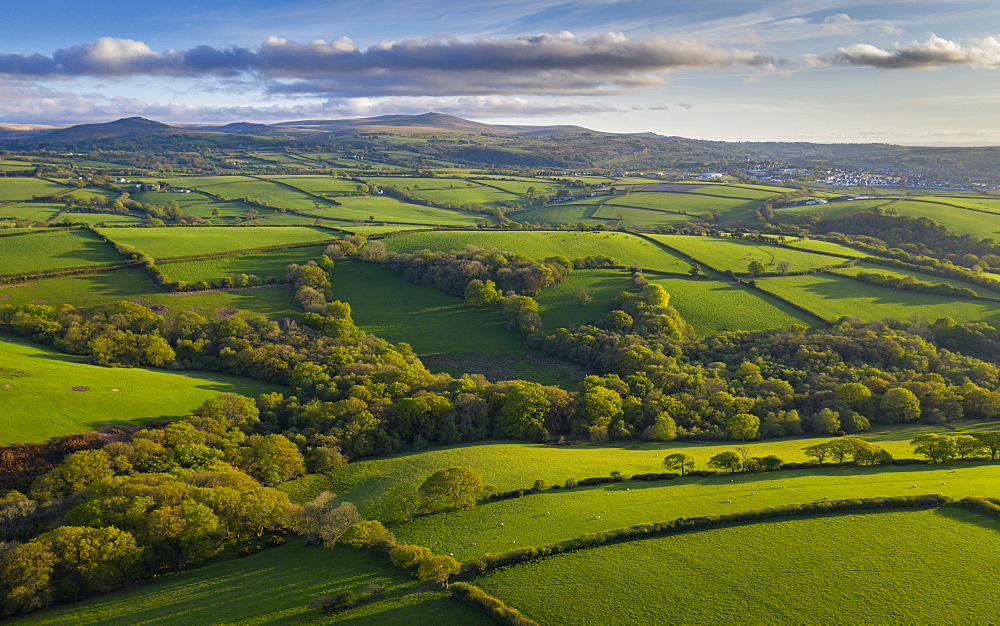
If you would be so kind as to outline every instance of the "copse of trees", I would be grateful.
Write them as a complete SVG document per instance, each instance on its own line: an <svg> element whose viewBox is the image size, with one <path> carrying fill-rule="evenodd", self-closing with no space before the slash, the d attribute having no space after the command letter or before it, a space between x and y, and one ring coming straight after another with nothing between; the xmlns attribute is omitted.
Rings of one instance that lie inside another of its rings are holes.
<svg viewBox="0 0 1000 626"><path fill-rule="evenodd" d="M537 295L543 288L562 283L572 268L572 263L564 257L551 257L540 263L521 255L503 252L498 249L484 250L469 244L464 250L447 253L423 250L410 254L390 252L385 258L386 267L394 273L416 284L431 286L449 295L463 297L471 280L491 281L500 292L531 296Z"/></svg>

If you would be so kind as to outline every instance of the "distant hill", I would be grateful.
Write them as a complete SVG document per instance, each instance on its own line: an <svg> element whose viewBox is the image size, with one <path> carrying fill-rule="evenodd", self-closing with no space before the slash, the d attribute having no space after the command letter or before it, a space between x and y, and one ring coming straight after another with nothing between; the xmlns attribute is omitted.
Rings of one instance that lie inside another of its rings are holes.
<svg viewBox="0 0 1000 626"><path fill-rule="evenodd" d="M56 130L35 136L35 140L39 143L48 144L71 144L81 142L91 142L100 140L183 134L198 132L173 126L139 117L130 117L106 123L78 125Z"/></svg>

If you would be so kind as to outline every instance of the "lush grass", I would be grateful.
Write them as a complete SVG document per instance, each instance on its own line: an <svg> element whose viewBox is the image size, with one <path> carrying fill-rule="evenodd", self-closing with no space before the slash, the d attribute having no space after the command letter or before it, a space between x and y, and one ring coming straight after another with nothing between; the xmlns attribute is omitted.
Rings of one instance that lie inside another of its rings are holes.
<svg viewBox="0 0 1000 626"><path fill-rule="evenodd" d="M82 213L78 212L64 212L54 218L56 222L60 222L65 218L70 220L74 223L82 223L94 225L137 226L141 225L143 218L133 214Z"/></svg>
<svg viewBox="0 0 1000 626"><path fill-rule="evenodd" d="M174 280L184 280L190 282L201 280L211 281L226 277L232 277L241 273L256 275L262 279L269 277L282 278L287 272L287 265L294 263L303 264L320 256L327 245L319 245L309 247L275 250L257 254L172 263L165 263L160 266L161 270Z"/></svg>
<svg viewBox="0 0 1000 626"><path fill-rule="evenodd" d="M38 442L57 436L94 429L111 424L136 424L152 419L173 418L189 414L205 400L225 391L253 396L282 389L277 386L223 374L196 372L179 373L147 369L102 368L82 363L81 358L61 354L41 346L8 339L0 339L0 404L4 407L0 421L0 445L18 442ZM73 391L76 386L88 387L90 391Z"/></svg>
<svg viewBox="0 0 1000 626"><path fill-rule="evenodd" d="M170 574L125 590L23 618L24 623L53 624L149 624L284 623L348 621L384 624L410 624L421 621L463 625L487 623L486 617L436 591L419 592L413 579L392 567L385 556L346 548L309 547L299 540L292 540L288 544L241 559L218 561L191 571ZM359 590L370 583L383 584L386 589L375 601L325 617L307 605L315 596L347 589Z"/></svg>
<svg viewBox="0 0 1000 626"><path fill-rule="evenodd" d="M994 595L1000 576L993 564L1000 554L997 541L998 521L969 511L949 508L913 511L900 510L789 519L709 530L607 546L560 555L534 563L500 570L473 581L541 623L566 623L569 615L585 615L587 623L614 624L663 623L814 623L829 615L844 623L973 623L992 620L993 608L981 600Z"/></svg>
<svg viewBox="0 0 1000 626"><path fill-rule="evenodd" d="M279 181L317 195L330 194L352 193L356 192L358 183L349 180L325 176L282 176L280 177L273 177L272 180Z"/></svg>
<svg viewBox="0 0 1000 626"><path fill-rule="evenodd" d="M66 302L78 307L86 307L106 304L120 300L130 300L157 307L164 316L173 316L183 310L192 310L209 318L236 310L240 316L275 318L297 318L302 312L289 289L280 287L172 295L156 288L141 269L126 269L97 274L53 278L7 286L0 290L0 304L43 303L56 306Z"/></svg>
<svg viewBox="0 0 1000 626"><path fill-rule="evenodd" d="M931 322L947 315L959 322L983 321L995 325L1000 323L1000 304L986 301L954 300L949 297L877 286L846 278L824 274L758 279L758 285L765 289L800 305L829 320L834 320L844 316L855 316L865 320L877 320L887 318L906 320L925 319Z"/></svg>
<svg viewBox="0 0 1000 626"><path fill-rule="evenodd" d="M772 328L787 327L794 324L816 325L816 320L779 300L752 290L746 286L723 282L663 277L648 275L650 281L663 286L672 296L670 303L697 332L700 337L727 331L759 330Z"/></svg>
<svg viewBox="0 0 1000 626"><path fill-rule="evenodd" d="M901 215L909 215L915 217L926 217L944 225L955 233L989 237L1000 233L1000 214L995 215L963 209L956 206L948 206L899 198L879 198L867 200L844 202L837 202L824 205L780 209L779 214L787 212L828 217L841 217L877 207L891 208ZM956 204L955 199L948 199L949 204Z"/></svg>
<svg viewBox="0 0 1000 626"><path fill-rule="evenodd" d="M327 208L330 204L299 191L270 181L257 180L246 182L235 182L222 185L214 185L205 189L226 200L251 199L273 207L277 207L308 211Z"/></svg>
<svg viewBox="0 0 1000 626"><path fill-rule="evenodd" d="M36 196L49 196L69 190L70 187L46 180L27 177L12 177L10 178L0 178L0 202L5 202L29 200Z"/></svg>
<svg viewBox="0 0 1000 626"><path fill-rule="evenodd" d="M701 221L698 217L631 207L620 206L608 202L595 211L592 217L606 223L615 224L620 217L624 224L630 227L646 228L655 226L676 224L684 222L696 222Z"/></svg>
<svg viewBox="0 0 1000 626"><path fill-rule="evenodd" d="M351 303L353 319L361 328L393 343L408 342L418 354L430 354L459 352L522 353L527 352L517 334L507 331L500 311L495 309L483 310L471 306L462 299L448 296L430 287L415 285L391 274L377 265L361 262L339 262L332 274L333 298Z"/></svg>
<svg viewBox="0 0 1000 626"><path fill-rule="evenodd" d="M582 223L592 225L609 221L593 217L599 206L594 204L571 203L573 204L558 204L547 207L509 213L508 218L521 223L562 224L575 224Z"/></svg>
<svg viewBox="0 0 1000 626"><path fill-rule="evenodd" d="M786 245L813 252L837 254L855 257L875 256L870 253L861 251L838 243L812 239L787 240Z"/></svg>
<svg viewBox="0 0 1000 626"><path fill-rule="evenodd" d="M620 264L627 266L635 263L644 268L666 271L685 272L690 267L687 262L647 241L626 233L592 231L588 232L572 231L551 232L527 231L473 231L451 232L438 231L403 235L385 240L387 249L399 252L411 252L422 249L446 251L460 250L470 243L485 249L498 248L503 251L521 254L538 261L547 257L561 255L571 259L601 254L616 258Z"/></svg>
<svg viewBox="0 0 1000 626"><path fill-rule="evenodd" d="M54 219L66 206L62 204L52 203L22 203L0 206L0 218L11 218L15 217L23 219L29 219L37 221L49 221Z"/></svg>
<svg viewBox="0 0 1000 626"><path fill-rule="evenodd" d="M14 237L0 238L0 274L91 265L125 260L112 247L90 232L82 229L64 230Z"/></svg>
<svg viewBox="0 0 1000 626"><path fill-rule="evenodd" d="M830 265L841 264L845 259L814 253L760 244L735 238L680 235L653 235L654 238L695 258L704 263L721 271L730 270L737 272L746 272L750 262L757 260L763 263L767 271L775 272L777 262L788 261L792 272Z"/></svg>
<svg viewBox="0 0 1000 626"><path fill-rule="evenodd" d="M656 482L630 481L599 487L551 490L521 498L482 504L470 510L423 516L393 529L400 541L426 545L434 550L455 553L456 558L466 559L473 556L565 540L586 534L651 522L687 517L745 511L778 505L833 499L939 493L959 498L967 496L995 496L1000 488L996 463L970 463L953 466L897 466L780 471L768 474L739 474Z"/></svg>
<svg viewBox="0 0 1000 626"><path fill-rule="evenodd" d="M574 270L562 284L544 289L536 298L545 329L550 332L558 328L570 328L595 321L607 314L611 302L621 291L635 291L630 273L620 270ZM589 304L583 305L578 296L580 290L586 290L593 299Z"/></svg>
<svg viewBox="0 0 1000 626"><path fill-rule="evenodd" d="M947 284L957 287L970 289L982 296L991 297L1000 297L1000 294L970 282L938 276L934 274L900 269L862 261L857 265L845 268L830 270L834 273L853 276L863 271L869 273L875 272L902 278L903 277L911 276L924 283L935 284ZM988 274L980 274L987 278L994 278Z"/></svg>
<svg viewBox="0 0 1000 626"><path fill-rule="evenodd" d="M138 250L155 258L160 258L221 252L265 246L292 243L319 241L333 238L329 232L307 227L284 227L278 228L252 227L176 227L172 228L122 228L108 229L101 232L115 241L133 246Z"/></svg>
<svg viewBox="0 0 1000 626"><path fill-rule="evenodd" d="M589 445L559 446L529 443L488 441L480 443L434 448L353 462L332 472L333 490L359 506L364 514L375 517L383 516L399 490L414 489L434 471L449 466L466 465L479 471L486 481L503 490L530 487L536 479L562 484L566 479L608 475L614 470L627 475L664 471L661 466L663 456L676 452L683 452L693 457L698 467L704 469L710 457L722 451L733 450L740 445L733 442L697 442L633 443L601 446ZM909 441L918 434L943 431L939 428L921 425L885 427L880 425L862 437L876 443L900 458L914 456ZM752 456L776 455L788 462L808 460L801 449L828 439L803 436L744 443ZM819 470L747 475L739 479L773 483L778 479L800 481L802 486L809 486ZM872 470L845 468L820 472L823 485L835 483L853 472L928 471L924 466ZM651 483L679 490L682 484L688 498L709 498L704 502L715 502L715 488L705 491L691 479L687 484L680 481ZM997 429L996 423L956 422L959 431L976 432ZM972 473L978 476L993 476L1000 487L1000 477L994 469L985 467ZM705 479L708 485L729 485L730 477ZM670 518L655 514L644 519L640 518L633 523ZM636 483L628 483L620 488L636 493ZM819 485L813 499L831 494L822 491ZM959 465L963 472L972 471L972 465ZM518 499L521 503L536 497Z"/></svg>
<svg viewBox="0 0 1000 626"><path fill-rule="evenodd" d="M254 182L252 178L240 175L225 175L221 176L183 176L152 179L153 178L144 179L144 182L155 183L161 180L167 182L170 186L180 188L199 189L241 182Z"/></svg>
<svg viewBox="0 0 1000 626"><path fill-rule="evenodd" d="M492 224L496 220L490 215L486 214L424 206L407 203L385 196L351 196L337 199L343 206L331 207L315 213L331 218L367 221L374 217L374 222L400 222L427 225L457 225L474 226L477 220L484 220Z"/></svg>
<svg viewBox="0 0 1000 626"><path fill-rule="evenodd" d="M479 204L487 206L497 206L499 202L505 201L510 202L526 202L526 200L515 194L490 187L479 185L468 186L461 181L450 181L454 188L446 184L434 189L411 189L411 193L426 200L439 203L472 204Z"/></svg>
<svg viewBox="0 0 1000 626"><path fill-rule="evenodd" d="M715 196L694 195L697 191L692 193L652 192L635 192L614 198L607 204L683 212L693 215L707 215L715 211L744 213L761 205L760 201L724 198Z"/></svg>

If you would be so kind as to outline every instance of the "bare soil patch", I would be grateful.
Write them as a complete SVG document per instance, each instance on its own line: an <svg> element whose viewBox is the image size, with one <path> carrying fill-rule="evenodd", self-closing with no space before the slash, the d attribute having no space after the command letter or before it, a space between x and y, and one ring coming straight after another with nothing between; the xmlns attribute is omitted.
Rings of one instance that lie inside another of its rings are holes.
<svg viewBox="0 0 1000 626"><path fill-rule="evenodd" d="M83 386L75 386L71 388L73 389L71 390L81 392L89 391L90 389L89 387Z"/></svg>

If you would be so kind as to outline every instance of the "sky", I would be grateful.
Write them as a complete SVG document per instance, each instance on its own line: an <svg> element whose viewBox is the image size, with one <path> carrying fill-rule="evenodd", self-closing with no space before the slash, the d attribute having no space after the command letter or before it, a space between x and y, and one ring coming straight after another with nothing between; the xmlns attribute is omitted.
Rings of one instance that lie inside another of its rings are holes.
<svg viewBox="0 0 1000 626"><path fill-rule="evenodd" d="M490 123L527 124L574 124L607 132L648 132L712 140L894 143L933 145L1000 145L1000 4L993 0L727 0L491 0L487 2L449 2L445 0L198 0L88 0L80 4L57 0L0 0L0 124L67 124L104 122L134 115L171 123L271 122L439 112Z"/></svg>

